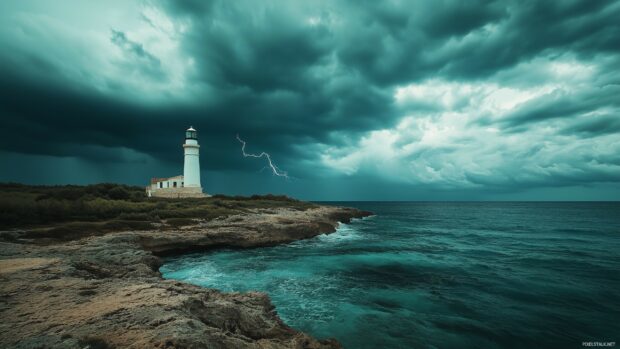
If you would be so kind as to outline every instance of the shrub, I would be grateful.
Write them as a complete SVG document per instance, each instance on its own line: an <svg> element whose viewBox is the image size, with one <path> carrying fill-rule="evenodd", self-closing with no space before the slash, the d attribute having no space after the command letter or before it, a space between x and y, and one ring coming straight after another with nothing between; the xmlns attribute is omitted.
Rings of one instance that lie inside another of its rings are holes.
<svg viewBox="0 0 620 349"><path fill-rule="evenodd" d="M284 195L279 195L267 194L265 195L253 195L249 198L252 200L264 200L283 201L298 201L293 199L292 199Z"/></svg>
<svg viewBox="0 0 620 349"><path fill-rule="evenodd" d="M46 224L56 224L73 221L86 222L102 222L97 226L66 226L61 230L55 230L60 234L80 234L78 230L86 228L91 230L130 229L151 229L151 223L164 219L180 218L182 219L197 218L209 220L240 213L257 208L264 209L282 207L304 210L317 205L295 200L282 195L255 195L251 197L217 195L209 198L186 198L182 199L160 198L145 198L143 188L107 183L84 186L29 186L17 184L0 184L0 227L5 228ZM111 223L102 223L111 219Z"/></svg>
<svg viewBox="0 0 620 349"><path fill-rule="evenodd" d="M166 220L166 223L174 227L178 227L182 226L193 225L197 223L194 219L186 218L170 218Z"/></svg>
<svg viewBox="0 0 620 349"><path fill-rule="evenodd" d="M109 191L109 197L114 200L126 200L130 198L131 196L130 192L125 189L121 187L115 187Z"/></svg>
<svg viewBox="0 0 620 349"><path fill-rule="evenodd" d="M143 221L148 221L152 220L152 218L149 214L145 213L122 213L117 217L122 220Z"/></svg>

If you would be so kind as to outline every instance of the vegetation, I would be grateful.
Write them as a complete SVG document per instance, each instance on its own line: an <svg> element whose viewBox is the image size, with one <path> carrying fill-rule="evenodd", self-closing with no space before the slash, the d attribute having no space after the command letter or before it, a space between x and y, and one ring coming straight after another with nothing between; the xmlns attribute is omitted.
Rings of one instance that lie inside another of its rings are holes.
<svg viewBox="0 0 620 349"><path fill-rule="evenodd" d="M10 183L0 185L0 228L33 227L44 225L56 227L38 234L54 234L56 229L65 234L87 230L95 233L124 229L141 230L153 228L153 223L162 223L176 227L195 223L194 219L210 220L219 217L245 212L250 209L263 208L290 207L303 210L315 205L283 196L273 195L256 195L248 197L216 195L208 198L193 198L175 199L146 197L144 188L140 187L106 183L86 186L33 186Z"/></svg>
<svg viewBox="0 0 620 349"><path fill-rule="evenodd" d="M179 227L184 226L195 224L197 222L193 219L187 218L171 218L166 220L166 223L171 226L175 227Z"/></svg>

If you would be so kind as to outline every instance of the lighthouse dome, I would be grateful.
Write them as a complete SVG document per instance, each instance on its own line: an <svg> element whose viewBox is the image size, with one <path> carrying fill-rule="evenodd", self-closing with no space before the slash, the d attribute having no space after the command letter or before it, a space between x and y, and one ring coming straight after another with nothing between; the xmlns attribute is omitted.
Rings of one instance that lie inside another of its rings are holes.
<svg viewBox="0 0 620 349"><path fill-rule="evenodd" d="M186 131L185 138L188 139L197 139L197 132L191 125Z"/></svg>

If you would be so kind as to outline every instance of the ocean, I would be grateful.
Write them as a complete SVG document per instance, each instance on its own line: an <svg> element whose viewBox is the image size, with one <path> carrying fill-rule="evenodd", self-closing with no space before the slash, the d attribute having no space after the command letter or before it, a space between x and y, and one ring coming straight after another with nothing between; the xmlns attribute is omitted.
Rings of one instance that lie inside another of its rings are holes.
<svg viewBox="0 0 620 349"><path fill-rule="evenodd" d="M579 348L586 342L620 342L620 203L592 202L338 202L333 204L373 211L377 215L341 225L335 233L276 247L241 250L221 250L168 258L161 268L162 276L225 291L262 291L269 294L281 318L289 325L319 338L334 337L347 348Z"/></svg>

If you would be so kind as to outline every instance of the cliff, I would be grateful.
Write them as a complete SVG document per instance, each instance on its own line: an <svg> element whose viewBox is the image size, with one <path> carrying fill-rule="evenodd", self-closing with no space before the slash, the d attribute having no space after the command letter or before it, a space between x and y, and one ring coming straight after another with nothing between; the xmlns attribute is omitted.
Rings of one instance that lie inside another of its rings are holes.
<svg viewBox="0 0 620 349"><path fill-rule="evenodd" d="M245 212L211 220L193 219L194 224L173 229L161 227L150 230L109 232L97 234L37 237L26 231L14 230L0 233L0 327L0 347L7 348L289 348L340 348L336 340L318 340L289 327L280 320L267 295L258 292L242 293L226 293L161 278L158 269L161 264L161 255L222 247L247 248L280 244L335 231L338 223L365 216L371 213L353 209L315 205L304 210L286 207L249 209Z"/></svg>

